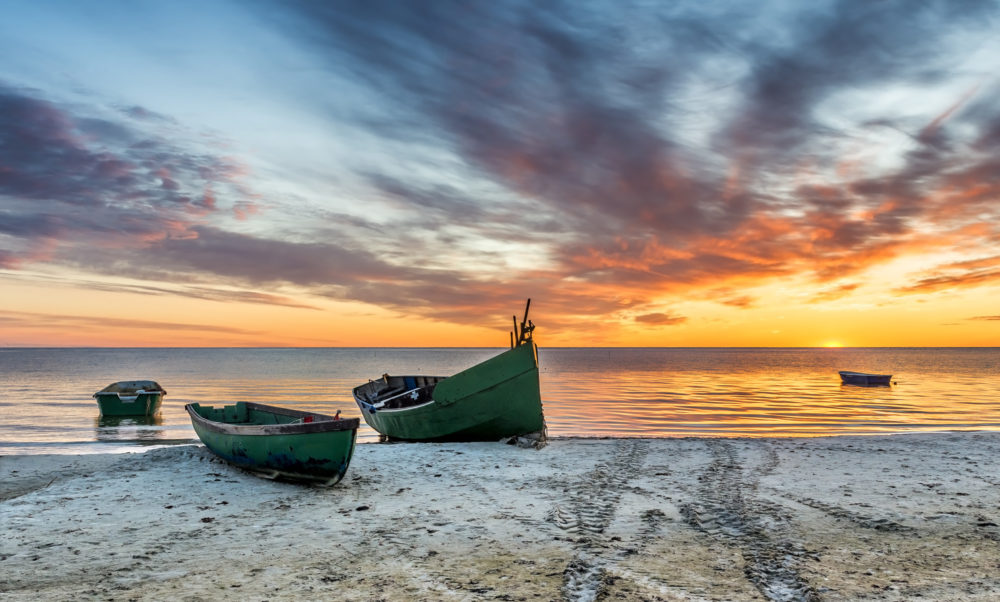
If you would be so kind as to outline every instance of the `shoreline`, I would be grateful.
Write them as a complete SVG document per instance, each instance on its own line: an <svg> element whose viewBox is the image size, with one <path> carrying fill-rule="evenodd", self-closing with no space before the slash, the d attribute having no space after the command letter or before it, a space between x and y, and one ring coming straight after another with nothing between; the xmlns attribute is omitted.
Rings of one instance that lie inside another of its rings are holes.
<svg viewBox="0 0 1000 602"><path fill-rule="evenodd" d="M803 437L552 438L541 451L496 443L359 444L344 481L328 490L265 480L222 463L200 445L171 445L134 453L0 456L0 590L7 599L300 599L304 597L356 600L484 599L793 600L925 599L992 600L1000 595L1000 431L952 431Z"/></svg>
<svg viewBox="0 0 1000 602"><path fill-rule="evenodd" d="M840 432L809 433L753 434L742 433L734 434L724 431L709 433L701 430L696 434L673 433L660 435L576 434L546 435L546 441L601 440L636 439L651 440L707 439L746 440L769 439L804 439L858 437L879 437L945 435L952 433L1000 433L1000 428L966 427L955 426L947 428L920 430L909 429L890 431L862 431L846 429ZM32 442L8 443L0 448L0 457L111 455L124 455L188 445L203 445L192 429L192 437L182 439L146 440L95 441L91 440L71 442L50 442L46 443ZM356 445L410 444L418 442L406 441L380 441L378 433L373 430L358 437ZM54 451L19 453L19 448L36 448L51 447ZM370 428L362 422L362 428ZM79 453L70 453L70 448Z"/></svg>

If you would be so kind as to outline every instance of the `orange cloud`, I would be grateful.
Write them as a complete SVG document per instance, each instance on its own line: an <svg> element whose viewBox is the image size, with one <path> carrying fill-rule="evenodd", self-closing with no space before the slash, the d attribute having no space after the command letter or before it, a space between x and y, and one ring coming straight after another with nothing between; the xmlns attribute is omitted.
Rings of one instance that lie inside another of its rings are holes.
<svg viewBox="0 0 1000 602"><path fill-rule="evenodd" d="M911 285L897 289L899 293L926 293L952 289L978 286L1000 282L1000 256L954 262L939 266Z"/></svg>
<svg viewBox="0 0 1000 602"><path fill-rule="evenodd" d="M674 315L663 313L649 313L651 314L636 315L635 321L643 324L655 326L664 326L680 324L687 321L687 317Z"/></svg>

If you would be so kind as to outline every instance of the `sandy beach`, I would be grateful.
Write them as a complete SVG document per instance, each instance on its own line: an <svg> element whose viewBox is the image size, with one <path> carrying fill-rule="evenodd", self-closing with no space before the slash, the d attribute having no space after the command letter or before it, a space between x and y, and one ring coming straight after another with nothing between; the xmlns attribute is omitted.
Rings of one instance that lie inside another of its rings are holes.
<svg viewBox="0 0 1000 602"><path fill-rule="evenodd" d="M177 446L124 455L10 456L0 458L0 596L7 600L289 600L302 599L373 600L996 600L1000 593L1000 432L958 432L891 436L796 439L556 439L540 451L499 444L360 444L346 478L336 487L323 489L261 479L218 461L202 446Z"/></svg>

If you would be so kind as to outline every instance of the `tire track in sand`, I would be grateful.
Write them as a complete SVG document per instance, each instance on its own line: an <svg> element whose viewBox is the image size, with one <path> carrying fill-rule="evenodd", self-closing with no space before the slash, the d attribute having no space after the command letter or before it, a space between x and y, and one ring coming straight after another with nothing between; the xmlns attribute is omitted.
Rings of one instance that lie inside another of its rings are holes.
<svg viewBox="0 0 1000 602"><path fill-rule="evenodd" d="M635 549L618 549L604 534L605 529L611 524L623 493L629 481L638 475L648 452L648 442L638 439L627 439L617 442L611 449L612 459L600 463L591 471L579 479L566 484L566 499L551 510L547 518L558 527L573 536L575 555L564 571L563 597L568 600L590 602L597 598L606 574L607 568ZM660 517L643 515L643 520L648 530L656 530Z"/></svg>
<svg viewBox="0 0 1000 602"><path fill-rule="evenodd" d="M801 545L782 534L788 521L784 508L757 498L756 493L760 477L775 469L778 457L769 447L764 450L765 458L761 464L744 469L733 443L711 439L707 443L713 456L712 461L700 477L695 502L682 506L681 513L691 526L724 543L738 548L744 560L744 572L747 578L766 599L780 602L802 601L811 602L820 600L818 594L799 573L799 566L808 553Z"/></svg>

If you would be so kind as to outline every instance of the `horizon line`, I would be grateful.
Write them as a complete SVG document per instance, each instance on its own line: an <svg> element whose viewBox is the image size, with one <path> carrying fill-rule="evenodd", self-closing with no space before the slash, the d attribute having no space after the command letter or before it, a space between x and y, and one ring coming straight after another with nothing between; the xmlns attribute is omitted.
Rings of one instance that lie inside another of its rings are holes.
<svg viewBox="0 0 1000 602"><path fill-rule="evenodd" d="M68 350L83 349L201 349L506 349L510 346L300 346L281 345L271 346L183 346L65 346L18 345L0 345L0 350L19 350L23 349L48 350L64 349ZM719 346L703 345L671 346L571 346L547 345L538 347L544 349L823 349L827 350L850 349L1000 349L998 345L960 345L942 346L938 345L920 346L907 345L903 346L821 346Z"/></svg>

